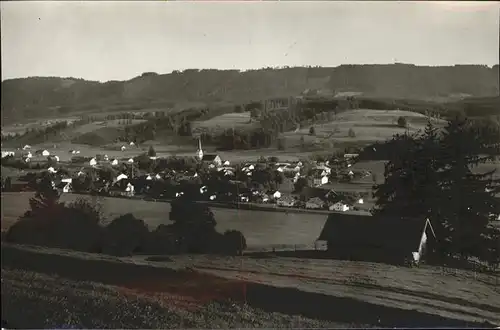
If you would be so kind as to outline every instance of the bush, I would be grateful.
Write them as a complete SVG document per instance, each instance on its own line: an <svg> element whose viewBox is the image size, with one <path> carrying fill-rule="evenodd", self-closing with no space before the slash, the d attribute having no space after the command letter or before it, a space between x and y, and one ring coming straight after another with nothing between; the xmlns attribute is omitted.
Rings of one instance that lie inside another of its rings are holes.
<svg viewBox="0 0 500 330"><path fill-rule="evenodd" d="M224 233L222 238L223 240L223 253L231 255L242 255L243 251L247 248L246 238L244 236L240 231L234 230L229 230Z"/></svg>
<svg viewBox="0 0 500 330"><path fill-rule="evenodd" d="M179 243L179 238L172 225L167 225L161 224L152 232L147 236L149 236L145 245L145 252L149 254L174 254L184 252L183 248Z"/></svg>
<svg viewBox="0 0 500 330"><path fill-rule="evenodd" d="M86 252L97 252L100 250L99 243L102 228L99 224L100 221L99 212L93 209L93 206L84 201L78 201L67 206L58 202L58 198L50 199L42 194L29 201L31 205L31 210L27 211L8 231L6 235L6 241L22 244L29 244L50 247L69 249Z"/></svg>
<svg viewBox="0 0 500 330"><path fill-rule="evenodd" d="M348 132L348 136L352 138L356 137L355 131L351 128L350 128Z"/></svg>
<svg viewBox="0 0 500 330"><path fill-rule="evenodd" d="M314 126L311 126L309 130L309 135L314 136L316 134Z"/></svg>
<svg viewBox="0 0 500 330"><path fill-rule="evenodd" d="M108 254L118 256L128 256L134 253L140 252L144 252L145 248L145 244L150 235L147 225L143 222L145 221L135 218L130 212L115 219L105 227L101 240L102 252Z"/></svg>
<svg viewBox="0 0 500 330"><path fill-rule="evenodd" d="M406 128L408 123L407 124L407 119L405 117L401 116L400 116L397 121L397 124L399 127Z"/></svg>

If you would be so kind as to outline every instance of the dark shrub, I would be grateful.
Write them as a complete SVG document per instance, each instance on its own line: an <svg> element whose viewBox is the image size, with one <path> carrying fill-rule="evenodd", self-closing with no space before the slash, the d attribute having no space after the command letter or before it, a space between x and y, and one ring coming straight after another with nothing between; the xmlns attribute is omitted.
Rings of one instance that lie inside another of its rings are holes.
<svg viewBox="0 0 500 330"><path fill-rule="evenodd" d="M224 233L223 238L224 253L231 255L242 255L243 251L247 248L246 240L244 236L240 231L234 230L229 230Z"/></svg>
<svg viewBox="0 0 500 330"><path fill-rule="evenodd" d="M101 232L99 212L93 209L92 205L85 201L78 201L67 206L62 203L58 202L58 197L53 196L49 197L43 194L39 194L30 201L31 210L27 211L8 231L6 235L6 241L22 244L27 244L68 249L87 252L99 252L99 239Z"/></svg>
<svg viewBox="0 0 500 330"><path fill-rule="evenodd" d="M407 119L405 117L401 116L399 118L398 116L397 124L399 127L406 128L408 123L407 124Z"/></svg>
<svg viewBox="0 0 500 330"><path fill-rule="evenodd" d="M125 256L144 251L145 244L150 235L147 225L143 222L145 221L135 218L130 212L115 219L104 228L101 242L102 248L102 252L108 254L118 256Z"/></svg>
<svg viewBox="0 0 500 330"><path fill-rule="evenodd" d="M160 224L155 230L151 232L148 236L147 242L145 244L145 252L149 254L174 254L184 252L183 248L180 244L178 237L172 225L168 225Z"/></svg>

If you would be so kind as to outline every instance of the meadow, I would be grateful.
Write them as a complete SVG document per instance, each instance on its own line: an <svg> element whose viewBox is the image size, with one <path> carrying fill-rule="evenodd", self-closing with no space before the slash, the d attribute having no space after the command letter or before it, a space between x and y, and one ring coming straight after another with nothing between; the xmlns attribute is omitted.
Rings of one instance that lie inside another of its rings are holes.
<svg viewBox="0 0 500 330"><path fill-rule="evenodd" d="M290 247L299 246L313 247L327 219L327 214L308 214L242 210L219 208L211 208L214 213L217 224L217 231L223 232L230 229L240 230L245 236L250 249L264 249L276 246L286 246ZM170 224L169 216L170 204L165 202L155 202L106 197L93 198L85 195L71 194L63 194L61 200L65 202L75 201L78 197L88 199L100 205L105 223L123 214L131 213L139 219L143 219L151 230L162 224ZM29 209L29 199L34 193L1 193L2 230L14 222Z"/></svg>
<svg viewBox="0 0 500 330"><path fill-rule="evenodd" d="M244 112L240 113L228 113L216 116L207 120L203 121L194 121L192 124L193 133L198 134L205 132L210 132L213 134L223 133L222 132L227 129L242 129L256 127L257 123L252 121L250 116L250 112Z"/></svg>
<svg viewBox="0 0 500 330"><path fill-rule="evenodd" d="M385 110L358 109L339 113L334 120L326 123L316 124L298 129L300 130L282 133L281 137L285 139L287 148L294 147L298 147L301 143L301 138L303 138L305 144L322 145L320 144L331 143L334 147L338 144L347 143L356 143L363 144L390 139L395 134L401 134L408 130L410 132L416 132L419 130L423 130L427 122L427 117L421 114L413 112L397 110ZM402 128L397 125L397 121L400 116L405 117L408 124L408 128ZM444 125L446 121L440 120L435 121L437 126ZM310 126L314 126L315 134L311 135L309 132ZM349 129L354 130L355 136L349 136Z"/></svg>
<svg viewBox="0 0 500 330"><path fill-rule="evenodd" d="M141 123L147 120L134 119L127 123L123 120L114 119L116 120L106 120L89 123L79 126L71 131L77 134L83 134L95 131L101 129L105 127L112 128L123 128L128 125L133 125Z"/></svg>

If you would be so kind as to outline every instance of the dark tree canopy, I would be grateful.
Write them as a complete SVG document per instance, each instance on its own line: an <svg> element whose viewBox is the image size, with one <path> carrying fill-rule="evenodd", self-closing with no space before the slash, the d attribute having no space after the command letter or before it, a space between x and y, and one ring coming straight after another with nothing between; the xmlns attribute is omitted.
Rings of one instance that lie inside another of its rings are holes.
<svg viewBox="0 0 500 330"><path fill-rule="evenodd" d="M443 132L439 133L430 120L423 134L414 135L406 134L393 136L393 146L399 146L398 150L390 154L390 158L385 167L385 183L375 186L374 196L377 200L374 214L407 218L429 218L437 232L441 251L448 255L459 255L464 258L472 256L482 258L485 254L485 247L492 238L494 230L490 230L490 224L494 217L500 215L500 199L494 195L500 193L500 180L493 178L494 171L479 173L471 170L479 164L492 159L494 155L485 153L485 142L466 118L458 117L449 121Z"/></svg>

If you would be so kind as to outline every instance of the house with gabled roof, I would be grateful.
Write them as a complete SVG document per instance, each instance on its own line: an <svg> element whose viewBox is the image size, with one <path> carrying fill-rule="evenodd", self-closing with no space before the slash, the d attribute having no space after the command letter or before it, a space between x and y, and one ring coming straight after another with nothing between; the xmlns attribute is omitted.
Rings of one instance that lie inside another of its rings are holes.
<svg viewBox="0 0 500 330"><path fill-rule="evenodd" d="M218 167L222 165L222 160L219 155L215 154L204 154L201 160L201 161L205 163L212 164Z"/></svg>
<svg viewBox="0 0 500 330"><path fill-rule="evenodd" d="M435 232L429 219L413 219L391 218L378 216L356 215L337 213L331 213L328 218L318 239L327 242L327 252L333 258L379 262L392 264L419 263L432 249L432 245L436 240Z"/></svg>

